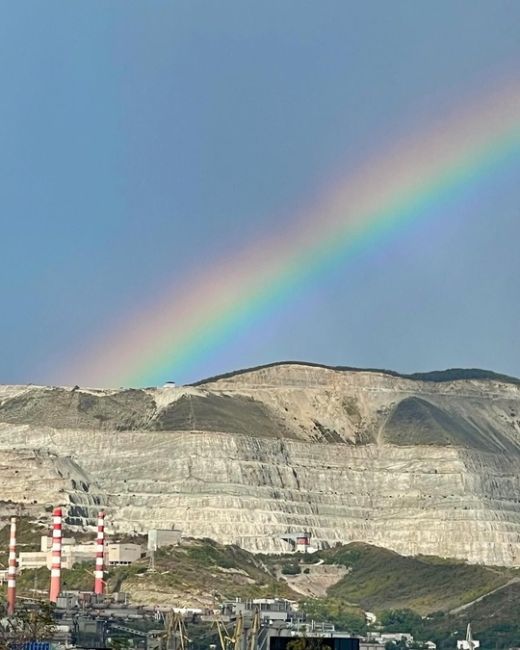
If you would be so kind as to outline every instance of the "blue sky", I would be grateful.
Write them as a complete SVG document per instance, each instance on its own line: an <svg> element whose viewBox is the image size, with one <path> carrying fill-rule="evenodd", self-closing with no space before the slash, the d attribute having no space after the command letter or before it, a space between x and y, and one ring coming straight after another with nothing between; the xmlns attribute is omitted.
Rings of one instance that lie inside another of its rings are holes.
<svg viewBox="0 0 520 650"><path fill-rule="evenodd" d="M0 107L0 201L2 228L0 264L0 383L54 383L69 359L172 284L189 282L194 270L235 252L264 233L284 229L284 215L292 215L326 185L410 130L426 129L431 120L504 79L520 81L520 3L515 0L384 1L360 2L163 0L23 1L0 1L0 65L3 80ZM458 366L483 367L520 376L519 319L520 170L518 165L484 179L481 186L395 240L316 282L192 368L181 382L240 367L289 358L336 364L390 368L405 372Z"/></svg>

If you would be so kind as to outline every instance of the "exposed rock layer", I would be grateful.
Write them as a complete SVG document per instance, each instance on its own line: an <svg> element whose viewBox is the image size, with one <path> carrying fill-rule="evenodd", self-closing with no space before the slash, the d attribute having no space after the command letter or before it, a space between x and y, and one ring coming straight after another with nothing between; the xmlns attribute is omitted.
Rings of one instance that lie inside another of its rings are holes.
<svg viewBox="0 0 520 650"><path fill-rule="evenodd" d="M22 503L40 514L58 501L67 506L73 523L91 521L100 505L106 506L115 527L127 531L176 525L192 536L209 537L256 551L276 551L288 548L281 535L309 528L318 544L360 540L408 554L430 554L468 559L472 562L509 565L520 564L520 386L500 380L419 381L378 372L355 372L284 363L224 377L192 387L113 391L14 386L0 387L0 499Z"/></svg>

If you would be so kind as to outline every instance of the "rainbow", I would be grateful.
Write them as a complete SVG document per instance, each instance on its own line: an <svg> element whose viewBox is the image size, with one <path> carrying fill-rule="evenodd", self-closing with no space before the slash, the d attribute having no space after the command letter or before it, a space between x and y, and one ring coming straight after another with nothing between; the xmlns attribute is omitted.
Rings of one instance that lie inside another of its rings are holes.
<svg viewBox="0 0 520 650"><path fill-rule="evenodd" d="M109 333L103 341L96 342L84 356L62 373L67 380L87 385L154 385L169 378L181 376L211 352L255 321L312 279L343 263L366 248L386 242L387 237L407 228L414 221L439 212L443 202L462 190L478 183L484 176L516 159L520 152L520 89L509 84L498 91L432 125L429 131L410 136L363 165L304 212L293 217L282 231L271 235L215 265L182 282L182 288L175 282L155 304L125 320L125 325Z"/></svg>

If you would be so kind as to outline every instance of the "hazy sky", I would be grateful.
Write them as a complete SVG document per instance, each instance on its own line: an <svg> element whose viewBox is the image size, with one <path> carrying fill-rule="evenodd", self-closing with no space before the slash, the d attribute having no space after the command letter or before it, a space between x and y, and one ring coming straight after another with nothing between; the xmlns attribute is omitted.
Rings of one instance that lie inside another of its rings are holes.
<svg viewBox="0 0 520 650"><path fill-rule="evenodd" d="M1 224L0 383L56 383L71 358L158 298L172 286L186 286L197 269L215 264L269 232L284 232L284 222L325 186L411 129L418 132L439 115L504 81L520 82L520 4L519 0L376 1L234 0L86 0L0 1L0 192ZM484 178L480 186L399 237L307 286L277 310L259 316L253 326L237 331L232 341L212 350L179 377L172 366L171 377L183 382L235 368L284 359L411 371L461 367L483 367L519 376L520 266L520 164ZM81 377L69 376L67 382L81 384Z"/></svg>

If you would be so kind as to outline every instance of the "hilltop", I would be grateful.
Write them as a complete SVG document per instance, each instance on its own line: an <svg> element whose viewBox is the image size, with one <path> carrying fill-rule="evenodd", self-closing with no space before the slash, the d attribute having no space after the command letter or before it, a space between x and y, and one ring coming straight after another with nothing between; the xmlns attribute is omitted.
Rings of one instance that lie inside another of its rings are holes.
<svg viewBox="0 0 520 650"><path fill-rule="evenodd" d="M454 370L405 376L385 371L344 369L290 362L235 372L189 386L115 390L26 386L0 386L0 517L20 509L43 522L51 505L64 505L69 525L91 525L100 506L106 509L112 526L121 533L145 532L149 527L177 527L193 538L209 538L259 553L290 551L286 535L308 529L319 548L361 540L409 556L432 555L486 564L514 566L520 563L520 387L518 380L481 370Z"/></svg>
<svg viewBox="0 0 520 650"><path fill-rule="evenodd" d="M359 368L347 366L333 366L314 362L296 361L280 361L228 372L191 383L195 386L202 385L223 379L227 379L269 368L275 368L286 365L318 368L340 372L364 372L389 375L389 376L418 381L443 382L466 380L490 380L519 385L520 379L515 377L488 370L475 368L453 368L439 371L419 372L408 374L386 369L364 368Z"/></svg>

